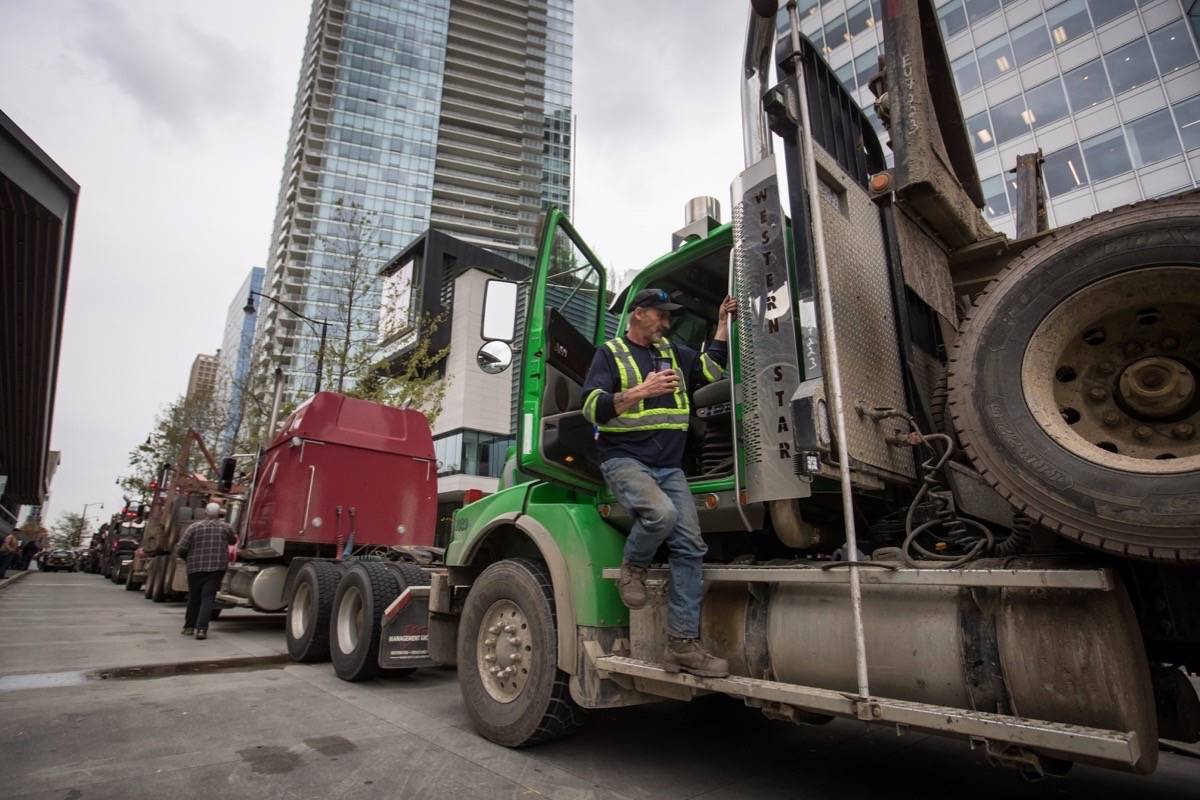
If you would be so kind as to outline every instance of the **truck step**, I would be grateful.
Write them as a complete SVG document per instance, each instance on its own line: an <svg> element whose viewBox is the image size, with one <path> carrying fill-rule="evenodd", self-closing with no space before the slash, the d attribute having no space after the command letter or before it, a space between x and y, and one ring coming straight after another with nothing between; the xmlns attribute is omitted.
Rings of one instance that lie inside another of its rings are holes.
<svg viewBox="0 0 1200 800"><path fill-rule="evenodd" d="M1121 732L878 697L861 699L851 693L745 677L705 678L683 673L673 673L654 663L615 655L605 655L592 660L603 679L616 675L630 677L637 691L677 698L681 687L699 693L714 692L736 697L786 705L804 711L896 726L898 734L910 730L966 737L973 746L984 745L993 754L1004 750L996 745L1011 745L1045 755L1072 760L1081 759L1129 768L1139 761L1142 746L1135 732Z"/></svg>
<svg viewBox="0 0 1200 800"><path fill-rule="evenodd" d="M861 562L857 564L860 582L864 584L915 585L1092 590L1111 591L1117 582L1109 568L1091 569L963 569L907 568L884 562ZM703 580L721 582L840 584L849 582L848 562L828 562L820 565L804 566L789 565L783 566L712 566L703 568ZM648 580L666 580L669 576L669 569L652 567L647 574ZM603 569L603 578L616 580L619 576L619 568Z"/></svg>

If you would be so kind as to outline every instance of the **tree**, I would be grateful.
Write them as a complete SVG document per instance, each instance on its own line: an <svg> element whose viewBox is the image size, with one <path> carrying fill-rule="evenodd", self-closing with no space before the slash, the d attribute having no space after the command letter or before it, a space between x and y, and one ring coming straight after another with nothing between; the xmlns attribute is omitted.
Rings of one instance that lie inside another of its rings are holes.
<svg viewBox="0 0 1200 800"><path fill-rule="evenodd" d="M63 548L75 548L80 546L85 536L90 531L90 522L81 514L70 512L65 512L59 516L52 526L51 533L51 538L55 546Z"/></svg>
<svg viewBox="0 0 1200 800"><path fill-rule="evenodd" d="M378 225L374 214L339 198L330 235L319 237L324 275L322 293L332 305L336 316L328 320L330 333L326 346L323 385L351 396L393 406L421 409L432 424L441 411L446 389L441 370L449 349L433 347L433 334L446 320L446 312L434 315L414 312L415 278L411 273L390 280L388 290L381 292L378 274L384 263ZM392 335L381 336L380 318L384 319L384 328L393 323ZM404 344L399 354L394 354L397 335Z"/></svg>
<svg viewBox="0 0 1200 800"><path fill-rule="evenodd" d="M151 493L151 483L157 479L160 468L165 464L176 465L189 430L197 431L207 446L215 445L224 430L227 417L224 409L211 393L203 392L189 398L181 396L161 410L156 417L153 428L144 442L130 451L128 463L132 473L118 478L118 484L131 493L144 497ZM198 467L208 469L198 448L193 448L187 463L181 466L187 473Z"/></svg>

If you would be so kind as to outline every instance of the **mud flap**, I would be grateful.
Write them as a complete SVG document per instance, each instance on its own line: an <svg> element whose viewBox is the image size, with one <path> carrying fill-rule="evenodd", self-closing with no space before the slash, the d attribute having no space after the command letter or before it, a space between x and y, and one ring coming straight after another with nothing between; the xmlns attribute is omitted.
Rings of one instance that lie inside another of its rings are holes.
<svg viewBox="0 0 1200 800"><path fill-rule="evenodd" d="M385 608L382 621L382 636L379 649L379 666L386 669L398 669L436 666L429 652L429 586L409 586Z"/></svg>

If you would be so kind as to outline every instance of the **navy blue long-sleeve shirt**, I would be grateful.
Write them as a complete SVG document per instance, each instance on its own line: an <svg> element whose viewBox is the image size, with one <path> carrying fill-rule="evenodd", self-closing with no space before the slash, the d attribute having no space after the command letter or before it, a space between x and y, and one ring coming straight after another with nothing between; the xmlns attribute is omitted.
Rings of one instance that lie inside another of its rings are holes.
<svg viewBox="0 0 1200 800"><path fill-rule="evenodd" d="M614 433L600 432L597 441L600 462L619 457L632 458L649 467L682 467L687 432L680 430L651 430ZM596 422L603 424L616 416L612 396L621 390L619 373L612 352L605 345L596 350L584 382L583 397L587 398L596 388L602 392L596 403L595 412ZM707 382L699 353L684 345L672 342L679 368L685 380L686 389L689 394ZM643 377L654 371L654 350L637 344L623 337ZM727 362L727 342L713 340L704 352L723 368ZM674 395L669 394L644 400L645 409L674 407Z"/></svg>

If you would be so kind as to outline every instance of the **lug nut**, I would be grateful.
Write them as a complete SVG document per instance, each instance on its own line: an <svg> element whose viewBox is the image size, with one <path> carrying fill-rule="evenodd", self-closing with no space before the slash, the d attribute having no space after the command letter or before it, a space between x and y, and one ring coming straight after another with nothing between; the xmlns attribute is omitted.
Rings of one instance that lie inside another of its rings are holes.
<svg viewBox="0 0 1200 800"><path fill-rule="evenodd" d="M498 675L500 671L500 668L496 666L491 666L488 671L490 675Z"/></svg>
<svg viewBox="0 0 1200 800"><path fill-rule="evenodd" d="M1141 353L1143 349L1141 344L1137 342L1128 342L1124 347L1124 353L1128 356L1135 356Z"/></svg>
<svg viewBox="0 0 1200 800"><path fill-rule="evenodd" d="M1114 366L1111 362L1105 361L1099 364L1097 368L1100 373L1104 375L1111 375L1115 370Z"/></svg>
<svg viewBox="0 0 1200 800"><path fill-rule="evenodd" d="M484 658L485 662L490 663L495 662L497 658L495 654L487 654Z"/></svg>
<svg viewBox="0 0 1200 800"><path fill-rule="evenodd" d="M515 632L516 629L515 626L510 624L505 626L503 630L507 633L511 634Z"/></svg>
<svg viewBox="0 0 1200 800"><path fill-rule="evenodd" d="M1107 393L1102 387L1092 387L1088 392L1088 396L1091 400L1099 402L1107 398Z"/></svg>
<svg viewBox="0 0 1200 800"><path fill-rule="evenodd" d="M1167 336L1162 339L1160 343L1161 348L1165 350L1175 350L1179 345L1179 340L1173 336Z"/></svg>
<svg viewBox="0 0 1200 800"><path fill-rule="evenodd" d="M490 637L484 640L484 646L488 648L494 648L496 644L496 639Z"/></svg>
<svg viewBox="0 0 1200 800"><path fill-rule="evenodd" d="M1140 440L1148 440L1154 433L1153 429L1145 425L1138 425L1133 432L1135 437Z"/></svg>
<svg viewBox="0 0 1200 800"><path fill-rule="evenodd" d="M509 656L510 663L518 663L521 659L521 655L518 653L514 653Z"/></svg>
<svg viewBox="0 0 1200 800"><path fill-rule="evenodd" d="M1193 425L1189 423L1179 423L1173 427L1171 432L1173 437L1179 439L1184 440L1191 439L1195 433L1195 429Z"/></svg>
<svg viewBox="0 0 1200 800"><path fill-rule="evenodd" d="M498 625L493 625L488 629L488 633L495 635L499 634L501 631L501 627Z"/></svg>
<svg viewBox="0 0 1200 800"><path fill-rule="evenodd" d="M514 647L519 647L522 643L520 639L514 636L515 637L511 637L507 640L509 644Z"/></svg>
<svg viewBox="0 0 1200 800"><path fill-rule="evenodd" d="M1104 413L1102 418L1104 425L1111 427L1115 427L1119 425L1121 421L1121 416L1117 411L1109 410Z"/></svg>

